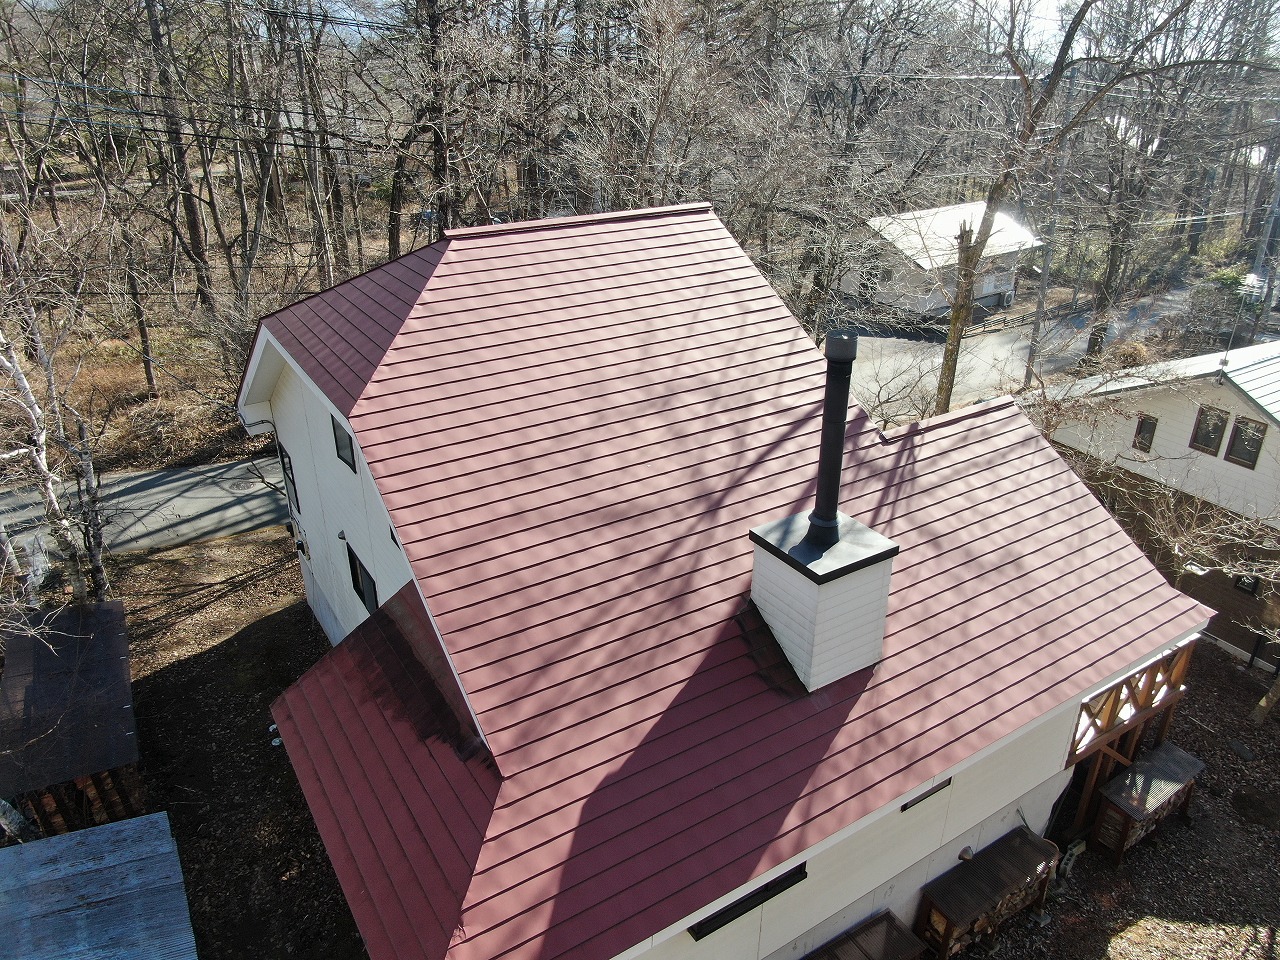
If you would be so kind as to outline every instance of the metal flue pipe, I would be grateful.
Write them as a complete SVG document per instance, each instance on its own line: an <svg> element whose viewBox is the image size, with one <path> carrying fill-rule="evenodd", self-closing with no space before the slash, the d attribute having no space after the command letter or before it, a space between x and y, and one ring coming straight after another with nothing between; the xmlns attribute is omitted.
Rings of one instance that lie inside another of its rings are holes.
<svg viewBox="0 0 1280 960"><path fill-rule="evenodd" d="M825 341L827 368L815 507L809 517L809 529L804 539L812 545L825 548L839 541L838 505L852 366L857 354L857 334L850 330L832 330L827 335Z"/></svg>

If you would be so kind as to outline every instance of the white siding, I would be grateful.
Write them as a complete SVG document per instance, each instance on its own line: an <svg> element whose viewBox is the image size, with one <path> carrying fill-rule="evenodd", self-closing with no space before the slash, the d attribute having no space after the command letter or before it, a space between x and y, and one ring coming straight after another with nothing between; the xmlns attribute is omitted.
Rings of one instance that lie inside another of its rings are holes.
<svg viewBox="0 0 1280 960"><path fill-rule="evenodd" d="M955 291L955 267L926 270L904 259L888 256L883 264L893 271L891 279L877 279L873 295L875 302L924 315L943 315L950 311L949 293ZM1011 257L996 261L983 261L975 286L975 300L1014 291L1016 281L1015 262ZM842 279L841 288L846 293L857 294L859 280L855 273Z"/></svg>
<svg viewBox="0 0 1280 960"><path fill-rule="evenodd" d="M1280 527L1280 429L1269 423L1255 470L1227 461L1225 456L1235 419L1240 416L1267 424L1268 418L1228 381L1220 386L1211 380L1150 388L1117 395L1107 403L1096 422L1071 424L1054 433L1054 440L1103 461L1198 497L1242 515L1271 519ZM1217 457L1188 447L1198 411L1203 404L1224 409L1231 415ZM1143 453L1132 448L1139 412L1158 419L1151 453Z"/></svg>
<svg viewBox="0 0 1280 960"><path fill-rule="evenodd" d="M820 585L758 545L754 546L752 597L806 689L813 691L877 662L881 658L892 564L892 557Z"/></svg>
<svg viewBox="0 0 1280 960"><path fill-rule="evenodd" d="M618 958L660 960L796 960L879 909L890 908L909 924L913 922L920 887L957 864L959 851L968 845L978 850L1025 822L1036 832L1044 831L1054 803L1072 776L1064 766L1079 707L1075 701L1064 705L1035 727L1025 728L974 760L937 778L936 783L952 777L951 785L903 812L900 804L927 791L928 784L863 819L845 836L806 855L808 878L696 943L681 924L651 939ZM742 896L741 890L690 919L700 919Z"/></svg>
<svg viewBox="0 0 1280 960"><path fill-rule="evenodd" d="M904 260L892 260L893 277L882 281L877 285L874 297L876 302L921 314L944 314L950 311L949 291L954 289L953 271L945 270L936 272L925 270Z"/></svg>
<svg viewBox="0 0 1280 960"><path fill-rule="evenodd" d="M353 588L346 549L348 543L375 580L378 602L382 603L413 577L400 545L392 539L390 520L357 445L355 473L337 455L330 417L338 413L312 384L287 365L281 372L269 401L278 439L291 457L299 501L294 525L307 550L300 556L309 602L331 642L337 643L369 615Z"/></svg>

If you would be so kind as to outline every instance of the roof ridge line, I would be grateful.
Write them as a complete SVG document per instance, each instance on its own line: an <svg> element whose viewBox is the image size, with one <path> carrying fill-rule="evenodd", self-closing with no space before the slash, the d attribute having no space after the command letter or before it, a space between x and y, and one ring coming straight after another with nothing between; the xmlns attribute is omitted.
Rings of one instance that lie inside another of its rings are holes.
<svg viewBox="0 0 1280 960"><path fill-rule="evenodd" d="M596 223L649 219L681 213L710 212L712 208L710 202L701 201L692 203L636 210L630 210L521 221L505 224L448 229L444 231L444 238L449 240L525 232L540 229L579 226Z"/></svg>
<svg viewBox="0 0 1280 960"><path fill-rule="evenodd" d="M999 410L1018 406L1016 401L1010 394L999 397L978 401L960 409L887 430L875 428L882 444L897 442L956 422L977 417Z"/></svg>

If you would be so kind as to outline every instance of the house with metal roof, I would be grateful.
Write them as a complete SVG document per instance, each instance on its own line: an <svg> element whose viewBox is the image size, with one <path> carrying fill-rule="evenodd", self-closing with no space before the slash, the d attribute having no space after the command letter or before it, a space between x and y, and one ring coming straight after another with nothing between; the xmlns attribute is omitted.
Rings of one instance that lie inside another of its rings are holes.
<svg viewBox="0 0 1280 960"><path fill-rule="evenodd" d="M1038 881L1053 859L1042 834L1078 764L1096 764L1162 727L1178 697L1192 642L1212 612L1171 588L1007 397L886 433L847 399L857 340L835 335L818 351L709 207L687 206L450 231L443 240L262 319L238 403L248 429L278 437L308 599L336 646L273 705L281 735L372 960L798 958L840 944L931 936L932 920L914 917L921 887L952 872L972 850L1025 851L1013 871Z"/></svg>
<svg viewBox="0 0 1280 960"><path fill-rule="evenodd" d="M1191 535L1200 504L1211 504L1246 522L1236 524L1244 552L1236 560L1253 555L1273 555L1280 540L1280 342L1271 342L1125 370L1080 380L1061 392L1065 421L1053 434L1054 441L1134 480L1123 486L1129 493L1148 496L1153 489L1174 491L1188 498L1183 504ZM1225 573L1186 555L1179 571L1181 588L1220 610L1212 632L1238 649L1254 652L1253 626L1280 627L1280 585L1242 571Z"/></svg>
<svg viewBox="0 0 1280 960"><path fill-rule="evenodd" d="M849 295L868 298L875 303L914 314L938 316L949 314L956 285L956 269L959 257L959 236L964 229L976 232L986 209L985 202L980 201L872 218L867 221L867 238L874 266L847 274L841 281L841 289ZM975 304L992 310L1012 307L1016 293L1016 272L1020 256L1043 245L1039 239L1010 214L998 210L978 271L975 287Z"/></svg>

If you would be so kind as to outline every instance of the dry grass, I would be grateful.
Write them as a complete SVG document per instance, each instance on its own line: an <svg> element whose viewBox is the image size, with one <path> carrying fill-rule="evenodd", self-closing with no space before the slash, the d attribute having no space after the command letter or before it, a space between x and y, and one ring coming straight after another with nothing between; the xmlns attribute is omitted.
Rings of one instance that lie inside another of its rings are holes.
<svg viewBox="0 0 1280 960"><path fill-rule="evenodd" d="M153 331L152 346L156 360L157 398L149 394L137 345L118 339L89 340L66 351L66 366L58 372L69 385L66 399L90 426L95 438L95 462L100 471L181 467L253 456L264 450L264 441L247 438L232 409L237 384L227 382L191 337L172 327Z"/></svg>

